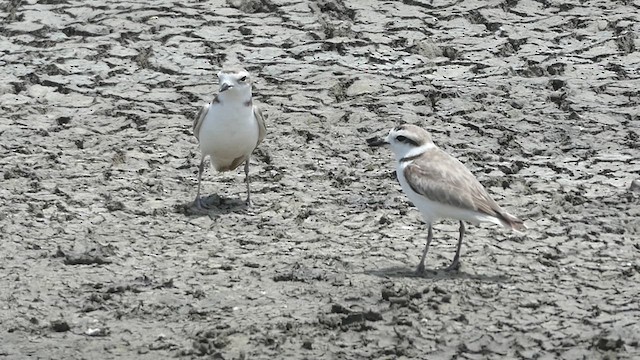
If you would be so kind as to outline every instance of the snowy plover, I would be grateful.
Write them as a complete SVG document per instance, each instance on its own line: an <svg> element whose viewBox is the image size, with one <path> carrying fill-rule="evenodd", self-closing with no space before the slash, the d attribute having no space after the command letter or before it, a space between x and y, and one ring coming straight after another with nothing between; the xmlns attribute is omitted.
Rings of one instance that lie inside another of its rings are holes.
<svg viewBox="0 0 640 360"><path fill-rule="evenodd" d="M201 181L206 156L209 156L212 167L219 171L230 171L235 169L244 162L244 168L247 191L246 203L251 206L249 174L250 157L253 151L262 141L266 134L266 129L263 115L252 99L252 84L250 75L246 70L240 68L236 69L224 69L218 73L220 87L219 92L212 101L201 108L194 121L193 132L199 142L199 147L202 155L199 167L198 180L198 191L194 203L199 209L204 206L200 197Z"/></svg>
<svg viewBox="0 0 640 360"><path fill-rule="evenodd" d="M427 242L416 272L423 273L425 269L425 260L432 237L432 223L439 218L451 218L460 220L459 236L456 253L452 263L446 270L458 270L461 245L465 229L463 221L474 223L491 222L517 231L527 229L522 220L504 211L490 196L486 190L474 176L460 161L441 150L434 144L428 132L417 126L405 124L391 129L384 143L389 143L397 161L397 176L404 192L415 206L421 211L424 221L429 225Z"/></svg>

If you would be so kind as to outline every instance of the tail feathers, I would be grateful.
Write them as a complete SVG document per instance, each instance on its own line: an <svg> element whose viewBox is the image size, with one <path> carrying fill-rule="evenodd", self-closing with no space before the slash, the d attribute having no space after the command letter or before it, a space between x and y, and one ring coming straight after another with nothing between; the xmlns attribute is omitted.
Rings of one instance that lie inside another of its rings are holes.
<svg viewBox="0 0 640 360"><path fill-rule="evenodd" d="M510 214L505 212L500 212L499 216L502 223L505 227L510 228L515 232L521 235L523 231L527 229L526 225L522 222L524 221Z"/></svg>

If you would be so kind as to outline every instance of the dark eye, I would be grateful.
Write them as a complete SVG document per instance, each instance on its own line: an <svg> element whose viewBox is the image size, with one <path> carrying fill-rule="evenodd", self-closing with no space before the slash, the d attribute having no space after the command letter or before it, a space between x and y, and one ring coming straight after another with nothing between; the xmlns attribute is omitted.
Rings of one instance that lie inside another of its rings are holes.
<svg viewBox="0 0 640 360"><path fill-rule="evenodd" d="M401 136L397 136L396 139L397 141L412 145L413 146L419 146L418 142L410 138L400 135Z"/></svg>
<svg viewBox="0 0 640 360"><path fill-rule="evenodd" d="M241 83L242 82L246 81L246 78L248 77L244 76L241 78L240 79Z"/></svg>

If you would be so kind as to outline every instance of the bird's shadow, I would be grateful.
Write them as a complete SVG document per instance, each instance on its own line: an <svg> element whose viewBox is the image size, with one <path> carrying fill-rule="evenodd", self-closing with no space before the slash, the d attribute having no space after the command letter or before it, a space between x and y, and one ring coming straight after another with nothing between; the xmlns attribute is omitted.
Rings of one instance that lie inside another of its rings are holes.
<svg viewBox="0 0 640 360"><path fill-rule="evenodd" d="M214 216L227 214L245 210L247 210L249 207L243 199L227 197L222 197L216 194L212 194L201 198L202 208L198 208L193 201L176 205L180 212L191 217L210 216Z"/></svg>
<svg viewBox="0 0 640 360"><path fill-rule="evenodd" d="M395 266L386 268L371 270L364 270L365 274L388 278L422 278L434 280L442 280L465 279L494 283L502 283L510 281L510 277L506 275L488 275L472 273L469 273L462 270L452 271L447 271L443 269L427 269L421 274L417 274L414 268L410 268L402 266Z"/></svg>

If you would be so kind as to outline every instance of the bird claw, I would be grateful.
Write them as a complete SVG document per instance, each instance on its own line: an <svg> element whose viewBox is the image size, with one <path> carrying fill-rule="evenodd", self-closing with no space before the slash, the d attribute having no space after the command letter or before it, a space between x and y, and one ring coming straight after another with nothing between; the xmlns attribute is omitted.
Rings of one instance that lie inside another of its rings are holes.
<svg viewBox="0 0 640 360"><path fill-rule="evenodd" d="M444 269L447 272L458 271L460 267L460 262L458 261L454 261L451 265Z"/></svg>
<svg viewBox="0 0 640 360"><path fill-rule="evenodd" d="M425 273L425 267L423 263L419 264L415 272L415 275L421 276L422 275Z"/></svg>
<svg viewBox="0 0 640 360"><path fill-rule="evenodd" d="M205 210L209 209L207 207L200 197L197 197L194 201L192 206L199 210Z"/></svg>

